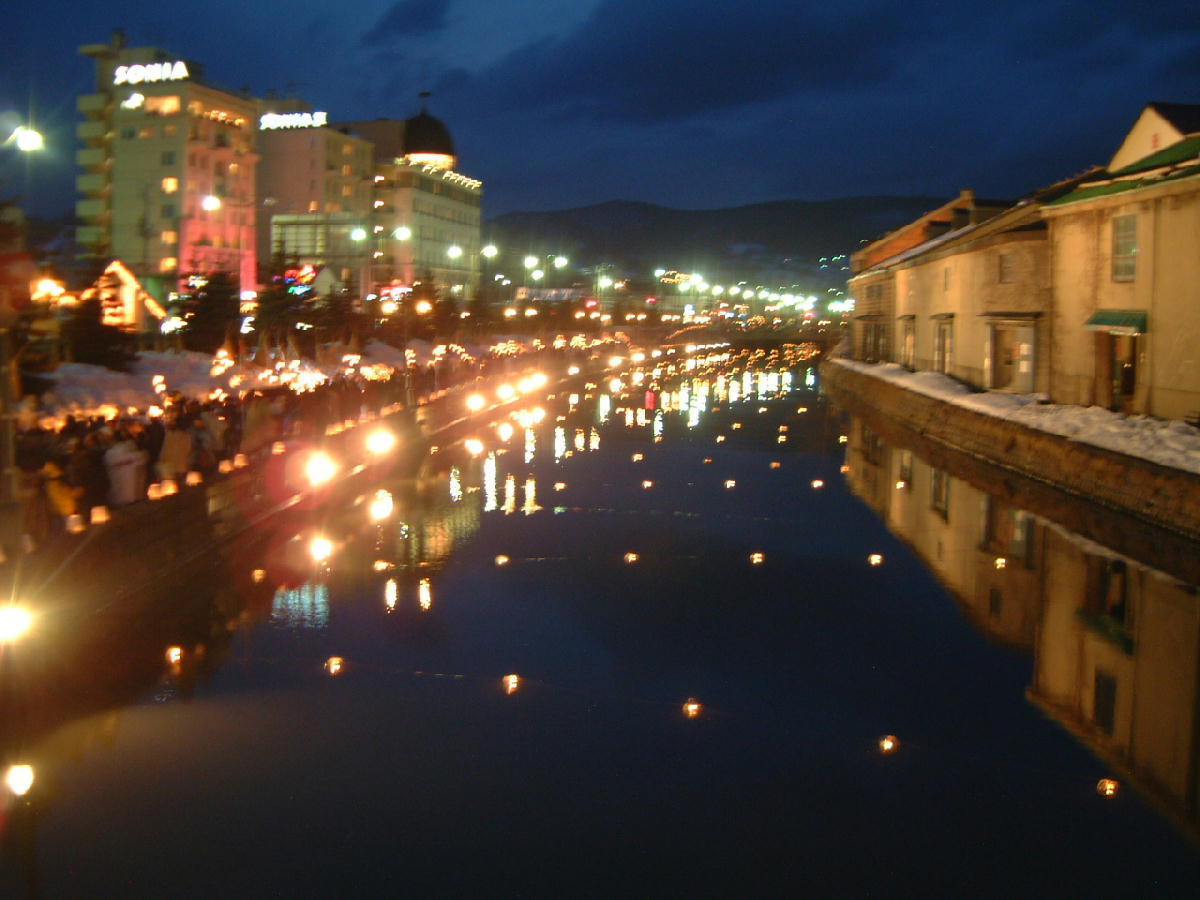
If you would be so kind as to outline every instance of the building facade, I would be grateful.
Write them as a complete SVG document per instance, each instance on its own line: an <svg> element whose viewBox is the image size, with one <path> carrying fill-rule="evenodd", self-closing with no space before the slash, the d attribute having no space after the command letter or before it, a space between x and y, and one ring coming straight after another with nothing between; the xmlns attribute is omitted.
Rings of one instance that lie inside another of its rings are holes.
<svg viewBox="0 0 1200 900"><path fill-rule="evenodd" d="M364 298L385 289L405 291L424 285L438 299L473 298L479 286L482 182L457 172L454 144L444 124L424 111L406 120L381 119L332 125L326 114L295 98L254 99L207 83L198 64L154 47L128 47L119 31L108 43L82 46L80 53L96 61L96 90L78 98L79 122L77 238L82 254L110 261L117 258L162 303L186 275L220 270L233 273L244 294L258 289L261 267L272 259L327 268L338 286Z"/></svg>
<svg viewBox="0 0 1200 900"><path fill-rule="evenodd" d="M1200 106L1156 103L1148 105L1109 163L1036 192L1011 207L976 202L970 193L854 253L850 289L857 302L851 355L866 362L892 361L914 370L940 371L976 389L1046 394L1055 403L1101 406L1122 412L1188 420L1200 419L1200 369L1196 337L1200 326Z"/></svg>
<svg viewBox="0 0 1200 900"><path fill-rule="evenodd" d="M312 110L303 100L265 100L260 106L258 143L261 157L257 185L260 208L259 245L264 249L262 263L270 267L305 264L329 268L336 282L358 293L370 266L365 236L370 229L374 207L374 145L361 137L330 125L326 112Z"/></svg>
<svg viewBox="0 0 1200 900"><path fill-rule="evenodd" d="M1044 212L1050 230L1055 309L1055 329L1063 338L1055 344L1051 395L1057 402L1092 405L1171 419L1200 419L1200 254L1200 105L1149 103L1105 170L1093 174L1069 193L1048 205Z"/></svg>
<svg viewBox="0 0 1200 900"><path fill-rule="evenodd" d="M83 118L76 130L83 147L77 151L79 201L77 238L82 253L98 258L119 259L150 288L165 295L183 275L220 269L234 273L244 290L256 286L256 102L249 97L217 88L203 80L200 65L152 47L127 47L120 32L109 43L81 46L80 52L96 61L96 91L79 97L76 105Z"/></svg>

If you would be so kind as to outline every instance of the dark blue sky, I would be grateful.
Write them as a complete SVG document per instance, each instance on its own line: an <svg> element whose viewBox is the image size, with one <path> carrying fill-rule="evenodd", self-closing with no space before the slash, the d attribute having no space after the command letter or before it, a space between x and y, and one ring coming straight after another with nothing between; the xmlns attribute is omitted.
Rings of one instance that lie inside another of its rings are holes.
<svg viewBox="0 0 1200 900"><path fill-rule="evenodd" d="M204 64L208 79L231 87L298 92L335 118L405 117L417 111L419 90L432 89L431 111L447 122L458 144L461 171L485 180L485 216L518 209L562 208L614 199L634 199L687 208L716 208L783 198L814 199L873 193L951 195L964 186L988 195L1015 196L1108 159L1145 101L1200 102L1200 8L1194 0L1160 0L1139 4L1109 0L1010 0L1004 3L763 0L752 5L721 0L339 0L252 0L203 4L181 0L50 1L8 5L3 14L5 48L0 57L0 124L9 125L32 111L51 148L25 170L9 147L2 150L3 195L24 193L35 213L67 212L73 202L74 97L91 88L91 62L77 55L78 44L106 41L114 27L124 28L132 45L152 44Z"/></svg>

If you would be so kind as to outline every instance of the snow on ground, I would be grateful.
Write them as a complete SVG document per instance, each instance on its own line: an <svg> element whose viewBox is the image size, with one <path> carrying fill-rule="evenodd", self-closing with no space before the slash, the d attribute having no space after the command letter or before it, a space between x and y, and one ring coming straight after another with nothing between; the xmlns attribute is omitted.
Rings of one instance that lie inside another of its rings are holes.
<svg viewBox="0 0 1200 900"><path fill-rule="evenodd" d="M36 411L25 401L19 414L25 427L41 416L60 418L68 414L85 415L114 414L113 407L120 413L132 407L143 412L162 401L154 389L154 376L162 376L167 390L192 398L206 398L219 389L234 394L245 387L262 385L259 377L265 370L250 363L215 369L213 356L188 351L140 352L128 373L116 372L102 367L77 363L64 363L47 376L56 385L40 399L40 409ZM362 349L363 362L398 367L405 365L405 351L373 339ZM323 346L321 356L328 362L320 367L306 360L299 368L311 372L322 371L327 377L342 368L340 361L350 348L337 344ZM408 350L418 365L426 365L435 358L434 344L414 339L408 342ZM488 346L467 345L464 349L477 358L488 354Z"/></svg>
<svg viewBox="0 0 1200 900"><path fill-rule="evenodd" d="M848 359L832 359L833 363L891 382L907 389L985 414L1008 420L1022 425L1170 467L1200 473L1200 430L1181 421L1158 419L1146 416L1128 416L1101 408L1050 404L1042 394L1011 394L996 392L973 392L966 386L940 373L924 371L914 373L894 363L870 364Z"/></svg>

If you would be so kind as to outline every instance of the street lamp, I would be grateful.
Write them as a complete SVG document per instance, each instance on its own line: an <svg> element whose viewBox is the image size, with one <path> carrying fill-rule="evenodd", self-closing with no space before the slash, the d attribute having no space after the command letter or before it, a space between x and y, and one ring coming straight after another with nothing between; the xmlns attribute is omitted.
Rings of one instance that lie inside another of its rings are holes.
<svg viewBox="0 0 1200 900"><path fill-rule="evenodd" d="M44 149L45 144L43 135L35 129L22 125L14 129L8 140L14 144L19 151L27 153Z"/></svg>

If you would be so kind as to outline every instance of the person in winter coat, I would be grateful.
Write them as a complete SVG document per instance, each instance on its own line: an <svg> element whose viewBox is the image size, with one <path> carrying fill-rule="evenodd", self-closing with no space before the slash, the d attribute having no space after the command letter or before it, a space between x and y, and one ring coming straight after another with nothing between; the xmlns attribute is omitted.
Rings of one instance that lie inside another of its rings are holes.
<svg viewBox="0 0 1200 900"><path fill-rule="evenodd" d="M113 445L106 451L104 460L110 483L110 503L114 506L129 504L141 499L145 478L146 452L139 449L127 433L120 431Z"/></svg>

